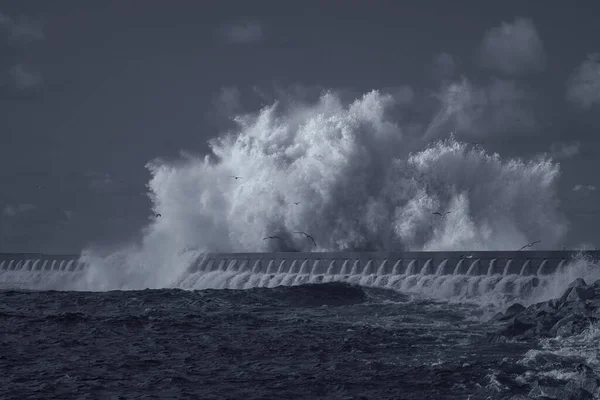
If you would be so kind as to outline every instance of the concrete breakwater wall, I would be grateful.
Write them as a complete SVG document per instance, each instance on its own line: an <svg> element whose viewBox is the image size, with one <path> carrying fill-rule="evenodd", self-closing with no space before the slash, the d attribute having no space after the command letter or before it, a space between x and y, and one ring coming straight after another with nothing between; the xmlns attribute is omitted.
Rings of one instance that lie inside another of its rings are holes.
<svg viewBox="0 0 600 400"><path fill-rule="evenodd" d="M190 273L221 271L234 272L316 274L337 275L469 275L548 275L568 266L569 261L578 256L583 255L600 260L600 251L579 252L575 251L485 251L476 252L452 251L450 252L348 252L304 253L297 252L281 253L208 253L191 266ZM79 254L54 255L35 253L0 253L0 271L24 270L35 271L75 271L84 269L85 265L79 261Z"/></svg>
<svg viewBox="0 0 600 400"><path fill-rule="evenodd" d="M52 255L37 253L0 253L0 271L14 271L18 270L33 271L72 271L81 270L85 267L83 263L79 262L79 255L67 254L56 254Z"/></svg>
<svg viewBox="0 0 600 400"><path fill-rule="evenodd" d="M482 275L520 275L527 276L548 275L567 267L569 262L575 257L583 255L600 260L600 251L579 252L575 251L485 251L475 252L453 251L451 252L369 252L295 253L210 253L191 267L191 272L210 272L214 271L247 272L273 274L277 273L343 275Z"/></svg>

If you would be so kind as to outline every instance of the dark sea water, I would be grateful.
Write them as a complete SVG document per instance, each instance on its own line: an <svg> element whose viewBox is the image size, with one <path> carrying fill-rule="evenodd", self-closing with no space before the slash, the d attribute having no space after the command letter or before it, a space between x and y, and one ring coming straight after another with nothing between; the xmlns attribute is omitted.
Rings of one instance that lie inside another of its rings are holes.
<svg viewBox="0 0 600 400"><path fill-rule="evenodd" d="M242 290L216 290L184 291L179 289L99 292L39 291L2 291L0 297L0 399L131 399L135 398L250 399L506 399L529 392L529 387L516 377L526 370L519 361L536 343L489 343L486 334L494 329L494 325L485 321L484 309L476 305L454 304L410 297L391 290L353 286L343 282Z"/></svg>

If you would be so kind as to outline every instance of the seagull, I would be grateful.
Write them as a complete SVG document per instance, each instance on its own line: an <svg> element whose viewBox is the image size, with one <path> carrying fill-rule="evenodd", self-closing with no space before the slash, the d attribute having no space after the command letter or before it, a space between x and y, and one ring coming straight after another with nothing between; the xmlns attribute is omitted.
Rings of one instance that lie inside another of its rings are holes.
<svg viewBox="0 0 600 400"><path fill-rule="evenodd" d="M233 178L237 180L242 178L239 176L231 176L229 177Z"/></svg>
<svg viewBox="0 0 600 400"><path fill-rule="evenodd" d="M276 239L284 241L284 239L278 236L270 236L263 238L263 240L272 239Z"/></svg>
<svg viewBox="0 0 600 400"><path fill-rule="evenodd" d="M534 244L541 243L541 239L540 241L535 241L527 244L518 250L519 251L524 249L528 247L532 247Z"/></svg>
<svg viewBox="0 0 600 400"><path fill-rule="evenodd" d="M446 215L450 213L450 211L446 211L448 212L444 212L443 214L439 212L434 212L431 214L436 215L437 215L443 218L445 218Z"/></svg>
<svg viewBox="0 0 600 400"><path fill-rule="evenodd" d="M313 242L314 246L316 247L317 245L313 237L310 235L306 233L301 231L296 231L298 232L293 232L297 234L302 234L304 235Z"/></svg>
<svg viewBox="0 0 600 400"><path fill-rule="evenodd" d="M294 202L295 205L298 205L302 202Z"/></svg>
<svg viewBox="0 0 600 400"><path fill-rule="evenodd" d="M161 217L163 216L159 213L158 213L154 216L157 218Z"/></svg>

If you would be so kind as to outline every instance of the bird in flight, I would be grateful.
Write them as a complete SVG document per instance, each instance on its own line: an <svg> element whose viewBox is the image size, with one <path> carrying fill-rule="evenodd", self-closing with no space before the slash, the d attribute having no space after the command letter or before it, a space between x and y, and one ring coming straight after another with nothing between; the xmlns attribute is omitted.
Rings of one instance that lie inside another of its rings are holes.
<svg viewBox="0 0 600 400"><path fill-rule="evenodd" d="M294 202L295 205L298 205L302 202L297 201L299 202Z"/></svg>
<svg viewBox="0 0 600 400"><path fill-rule="evenodd" d="M268 236L262 239L264 240L273 239L277 239L283 241L284 241L284 239L278 236Z"/></svg>
<svg viewBox="0 0 600 400"><path fill-rule="evenodd" d="M443 218L445 218L446 215L450 213L450 211L448 211L443 213L439 212L434 212L431 214L436 215L437 215Z"/></svg>
<svg viewBox="0 0 600 400"><path fill-rule="evenodd" d="M232 178L237 180L242 178L239 176L229 176Z"/></svg>
<svg viewBox="0 0 600 400"><path fill-rule="evenodd" d="M519 251L529 247L529 248L538 243L541 243L541 239L540 241L535 241L527 244L518 250Z"/></svg>
<svg viewBox="0 0 600 400"><path fill-rule="evenodd" d="M315 247L317 246L317 245L313 237L310 235L304 232L300 231L297 231L293 233L300 234L301 234L305 236L312 241Z"/></svg>
<svg viewBox="0 0 600 400"><path fill-rule="evenodd" d="M163 216L159 213L158 213L154 216L157 218L161 217Z"/></svg>

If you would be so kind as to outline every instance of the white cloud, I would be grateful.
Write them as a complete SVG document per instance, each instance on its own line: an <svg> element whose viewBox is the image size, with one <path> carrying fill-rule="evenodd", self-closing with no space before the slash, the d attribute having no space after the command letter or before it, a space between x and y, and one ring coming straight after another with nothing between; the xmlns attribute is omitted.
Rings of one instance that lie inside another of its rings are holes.
<svg viewBox="0 0 600 400"><path fill-rule="evenodd" d="M550 150L552 158L557 159L566 159L574 157L579 154L580 150L580 142L574 142L570 143L553 143Z"/></svg>
<svg viewBox="0 0 600 400"><path fill-rule="evenodd" d="M596 104L600 104L600 54L596 53L590 55L571 75L567 83L567 89L566 94L567 100L574 105L583 109L590 109Z"/></svg>
<svg viewBox="0 0 600 400"><path fill-rule="evenodd" d="M517 18L511 23L503 22L500 26L490 29L485 35L481 45L477 54L477 60L482 67L511 76L543 70L545 62L545 55L542 41L531 20L523 18Z"/></svg>
<svg viewBox="0 0 600 400"><path fill-rule="evenodd" d="M14 217L20 214L32 211L36 209L35 205L31 204L21 204L17 205L6 205L2 211L2 215L6 216L7 217Z"/></svg>
<svg viewBox="0 0 600 400"><path fill-rule="evenodd" d="M265 37L264 30L259 22L251 20L245 20L227 24L221 27L219 34L227 40L233 43L239 43L243 44L256 43L262 41Z"/></svg>
<svg viewBox="0 0 600 400"><path fill-rule="evenodd" d="M591 191L595 191L596 189L597 188L593 185L584 185L578 184L573 187L573 191L587 190Z"/></svg>

